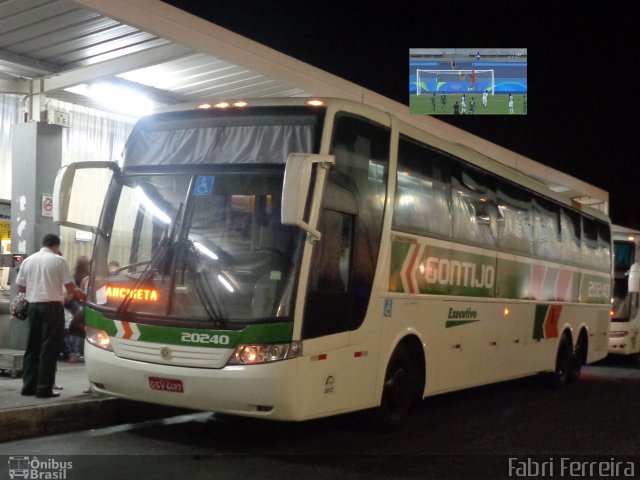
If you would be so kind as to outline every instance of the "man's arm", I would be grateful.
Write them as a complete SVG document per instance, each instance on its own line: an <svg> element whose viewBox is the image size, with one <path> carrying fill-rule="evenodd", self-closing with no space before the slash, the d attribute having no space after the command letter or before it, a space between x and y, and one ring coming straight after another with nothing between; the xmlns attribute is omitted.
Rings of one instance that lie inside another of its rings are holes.
<svg viewBox="0 0 640 480"><path fill-rule="evenodd" d="M75 281L74 283L73 281L66 284L64 284L64 286L69 295L73 296L77 299L80 300L84 300L86 297L82 291L81 289L76 286Z"/></svg>

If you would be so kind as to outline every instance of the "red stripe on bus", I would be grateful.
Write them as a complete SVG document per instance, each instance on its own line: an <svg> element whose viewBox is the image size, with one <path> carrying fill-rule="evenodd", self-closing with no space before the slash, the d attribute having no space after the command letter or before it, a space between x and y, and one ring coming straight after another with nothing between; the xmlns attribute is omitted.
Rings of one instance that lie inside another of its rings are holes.
<svg viewBox="0 0 640 480"><path fill-rule="evenodd" d="M121 321L124 330L125 332L123 336L123 339L128 339L132 337L133 335L133 331L130 326L128 322L123 321L122 323Z"/></svg>
<svg viewBox="0 0 640 480"><path fill-rule="evenodd" d="M407 284L409 289L409 293L415 293L415 287L412 280L412 274L416 259L420 249L420 246L416 244L413 251L407 268L406 273Z"/></svg>
<svg viewBox="0 0 640 480"><path fill-rule="evenodd" d="M554 304L549 306L549 308L546 321L544 325L545 333L545 338L556 338L559 336L558 331L558 325L560 317L562 310L562 305L558 304Z"/></svg>

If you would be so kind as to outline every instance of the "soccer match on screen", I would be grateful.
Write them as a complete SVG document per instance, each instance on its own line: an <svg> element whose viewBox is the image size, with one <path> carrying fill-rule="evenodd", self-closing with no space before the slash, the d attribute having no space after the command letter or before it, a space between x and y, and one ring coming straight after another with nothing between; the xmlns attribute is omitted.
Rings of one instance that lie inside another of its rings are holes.
<svg viewBox="0 0 640 480"><path fill-rule="evenodd" d="M414 48L409 50L409 78L410 114L449 115L527 115L527 48Z"/></svg>

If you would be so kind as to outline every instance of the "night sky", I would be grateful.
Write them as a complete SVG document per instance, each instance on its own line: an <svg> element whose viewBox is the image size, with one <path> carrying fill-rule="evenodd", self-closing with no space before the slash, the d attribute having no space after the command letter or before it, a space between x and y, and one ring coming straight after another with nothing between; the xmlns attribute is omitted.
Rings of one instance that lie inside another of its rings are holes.
<svg viewBox="0 0 640 480"><path fill-rule="evenodd" d="M637 118L640 114L640 75L631 72L640 69L640 52L637 34L640 24L631 11L634 1L618 0L597 3L568 0L561 2L534 1L524 2L438 2L394 1L382 6L377 2L356 2L269 0L212 0L202 1L172 0L168 3L277 50L408 105L408 65L410 48L450 47L471 48L495 48L526 47L528 51L528 116L464 116L439 118L484 138L609 191L611 216L614 223L640 229L640 189L637 185L639 155L636 150Z"/></svg>

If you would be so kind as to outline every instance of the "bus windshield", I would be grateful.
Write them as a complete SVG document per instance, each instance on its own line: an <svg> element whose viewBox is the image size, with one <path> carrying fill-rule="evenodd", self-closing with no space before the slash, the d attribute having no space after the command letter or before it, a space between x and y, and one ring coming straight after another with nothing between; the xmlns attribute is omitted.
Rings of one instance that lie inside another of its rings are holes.
<svg viewBox="0 0 640 480"><path fill-rule="evenodd" d="M612 320L619 321L628 321L630 316L629 313L630 305L628 301L628 273L631 266L635 260L635 246L634 242L616 240L614 243L614 254L615 268L614 285L612 303L612 309L613 311Z"/></svg>
<svg viewBox="0 0 640 480"><path fill-rule="evenodd" d="M90 298L100 310L122 318L135 313L137 322L204 325L226 328L240 328L250 322L280 321L289 320L292 313L292 286L298 261L301 233L297 228L282 225L280 218L280 204L284 165L273 165L241 171L218 166L204 174L169 174L121 176L116 182L110 203L115 206L112 215L104 219L110 235L99 235L96 244L96 263Z"/></svg>

